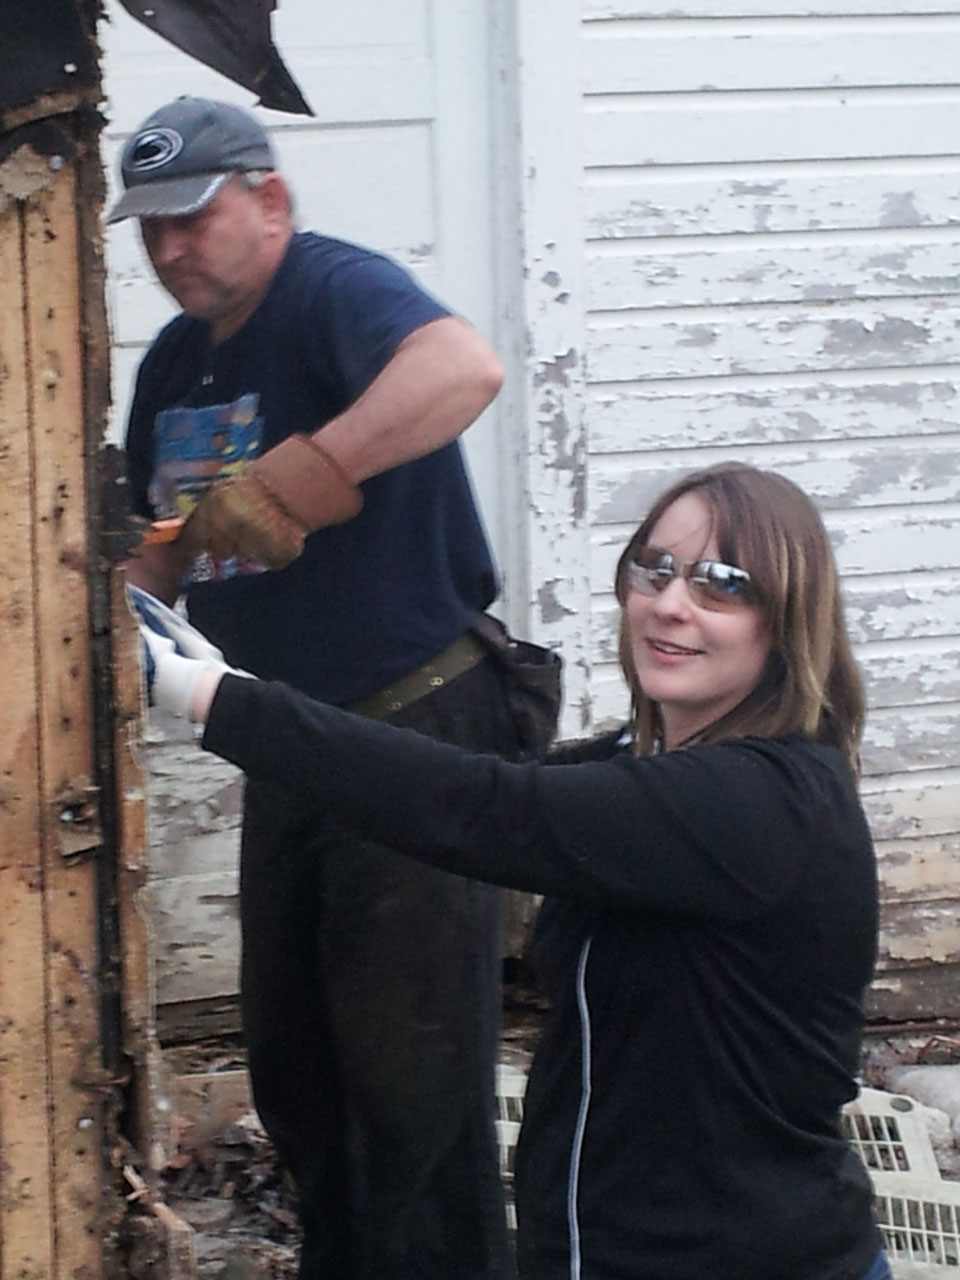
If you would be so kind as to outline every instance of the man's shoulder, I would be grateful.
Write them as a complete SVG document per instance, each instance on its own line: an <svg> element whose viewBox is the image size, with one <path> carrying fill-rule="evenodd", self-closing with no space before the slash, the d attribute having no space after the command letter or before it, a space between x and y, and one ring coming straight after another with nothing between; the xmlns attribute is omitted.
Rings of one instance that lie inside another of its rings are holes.
<svg viewBox="0 0 960 1280"><path fill-rule="evenodd" d="M329 288L338 284L353 287L364 283L372 288L385 287L426 296L426 292L406 266L385 252L349 241L310 231L297 233L293 238L283 274L285 286L308 291L319 286Z"/></svg>
<svg viewBox="0 0 960 1280"><path fill-rule="evenodd" d="M407 268L384 253L347 241L311 232L297 232L272 290L267 310L280 308L285 316L308 320L315 333L354 335L384 360L412 329L450 314L450 309L419 283Z"/></svg>
<svg viewBox="0 0 960 1280"><path fill-rule="evenodd" d="M343 262L375 260L399 265L388 255L382 251L347 240L313 231L298 231L293 237L290 246L291 257L300 261L307 260L333 265Z"/></svg>

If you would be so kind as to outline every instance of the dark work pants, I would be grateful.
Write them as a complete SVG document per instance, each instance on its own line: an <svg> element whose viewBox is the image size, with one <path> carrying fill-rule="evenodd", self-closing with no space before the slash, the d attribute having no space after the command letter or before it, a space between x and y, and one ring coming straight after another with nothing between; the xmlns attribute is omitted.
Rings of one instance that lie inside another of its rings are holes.
<svg viewBox="0 0 960 1280"><path fill-rule="evenodd" d="M500 1026L501 978L499 890L432 869L324 824L323 815L302 810L295 796L264 792L248 781L241 858L242 1008L255 1102L265 1127L297 1185L304 1236L300 1280L504 1280L514 1274L507 1239L496 1142L494 1076ZM392 718L439 739L507 755L517 751L516 733L505 704L499 668L488 659Z"/></svg>

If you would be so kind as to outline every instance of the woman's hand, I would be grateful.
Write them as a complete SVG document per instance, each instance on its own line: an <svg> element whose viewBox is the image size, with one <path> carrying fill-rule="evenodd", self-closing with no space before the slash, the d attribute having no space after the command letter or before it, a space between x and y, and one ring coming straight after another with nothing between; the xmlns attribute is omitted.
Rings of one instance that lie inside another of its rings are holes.
<svg viewBox="0 0 960 1280"><path fill-rule="evenodd" d="M221 651L175 612L140 588L128 584L126 597L138 616L142 643L143 664L149 704L198 723L204 723L221 677L228 672L244 675L228 666Z"/></svg>

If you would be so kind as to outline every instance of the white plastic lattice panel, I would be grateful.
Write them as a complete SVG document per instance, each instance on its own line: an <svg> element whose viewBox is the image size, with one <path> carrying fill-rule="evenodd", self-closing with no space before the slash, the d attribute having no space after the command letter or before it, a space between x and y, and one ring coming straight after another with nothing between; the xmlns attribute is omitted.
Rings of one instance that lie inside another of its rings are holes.
<svg viewBox="0 0 960 1280"><path fill-rule="evenodd" d="M960 1184L942 1179L927 1130L912 1098L863 1088L858 1097L844 1109L842 1120L846 1135L868 1169L874 1187L876 1216L890 1257L960 1268Z"/></svg>
<svg viewBox="0 0 960 1280"><path fill-rule="evenodd" d="M522 1120L523 1102L527 1079L526 1072L501 1063L497 1069L497 1094L498 1118L496 1122L500 1161L500 1168L505 1190L507 1221L511 1230L516 1230L516 1214L513 1194L514 1154Z"/></svg>
<svg viewBox="0 0 960 1280"><path fill-rule="evenodd" d="M878 1192L875 1202L877 1216L889 1257L960 1269L960 1203L946 1203L944 1186L949 1194L956 1194L951 1183L942 1183L925 1189L915 1186L901 1194Z"/></svg>
<svg viewBox="0 0 960 1280"><path fill-rule="evenodd" d="M865 1088L861 1090L857 1098L844 1108L842 1119L845 1134L871 1174L907 1174L918 1178L940 1181L940 1174L926 1128L913 1100L908 1097Z"/></svg>
<svg viewBox="0 0 960 1280"><path fill-rule="evenodd" d="M942 1180L926 1127L914 1101L907 1097L864 1088L855 1100L845 1107L842 1116L843 1131L867 1168L874 1186L877 1219L889 1255L893 1258L960 1268L960 1183ZM497 1072L498 1132L501 1171L506 1192L508 1225L515 1230L516 1218L513 1197L514 1152L522 1120L526 1072L501 1064Z"/></svg>

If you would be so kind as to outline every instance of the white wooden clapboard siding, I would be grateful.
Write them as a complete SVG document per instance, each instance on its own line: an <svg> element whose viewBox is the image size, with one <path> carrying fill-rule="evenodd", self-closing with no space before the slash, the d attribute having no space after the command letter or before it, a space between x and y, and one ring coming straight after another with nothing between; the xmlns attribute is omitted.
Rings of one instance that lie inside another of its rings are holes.
<svg viewBox="0 0 960 1280"><path fill-rule="evenodd" d="M921 230L914 241L902 228L833 233L825 246L823 232L795 233L787 246L778 234L755 232L744 238L746 243L720 250L705 240L619 242L606 240L594 248L587 263L587 302L592 312L615 312L625 309L625 299L634 289L650 308L741 305L747 286L755 303L799 303L955 295L960 287L959 273L943 274L944 259L957 239L956 227Z"/></svg>
<svg viewBox="0 0 960 1280"><path fill-rule="evenodd" d="M864 443L854 440L815 442L809 445L757 447L755 452L764 465L783 473L804 489L816 489L819 506L826 512L844 512L850 509L905 507L929 503L946 504L960 500L960 434ZM644 502L680 475L675 450L646 454L639 464L635 455L623 454L597 458L591 468L590 505L598 523L630 522L638 509L638 498ZM723 460L724 450L706 447L702 452L703 463Z"/></svg>
<svg viewBox="0 0 960 1280"><path fill-rule="evenodd" d="M879 234L887 230L925 226L936 228L960 221L960 162L955 155L869 159L819 160L815 167L801 163L779 163L775 166L739 165L733 173L724 163L663 172L616 168L592 172L584 197L586 228L589 239L750 233L820 231L828 225L838 241L843 231L867 230Z"/></svg>
<svg viewBox="0 0 960 1280"><path fill-rule="evenodd" d="M818 373L757 377L732 375L719 379L652 380L627 384L592 384L586 391L592 450L599 455L665 447L725 447L743 451L765 443L801 441L908 439L952 434L960 417L960 392L952 368L929 367L871 371L867 382L861 370L830 370L829 381Z"/></svg>
<svg viewBox="0 0 960 1280"><path fill-rule="evenodd" d="M745 163L894 156L950 154L956 140L955 116L960 100L960 89L834 90L807 90L748 93L653 94L642 108L633 95L599 96L587 104L584 134L586 163L599 167L653 164Z"/></svg>
<svg viewBox="0 0 960 1280"><path fill-rule="evenodd" d="M684 0L667 6L582 0L584 413L589 441L586 488L590 546L592 710L595 724L613 722L626 710L616 660L617 608L610 589L618 551L656 493L689 468L736 456L778 470L810 492L823 511L844 577L848 613L871 704L863 754L863 792L879 850L885 898L881 975L872 996L877 1013L960 1012L947 980L960 960L957 871L960 855L960 140L960 5L903 0Z"/></svg>
<svg viewBox="0 0 960 1280"><path fill-rule="evenodd" d="M791 21L781 13L776 21L743 17L719 21L723 11L719 5L706 20L691 18L659 22L651 31L648 17L593 23L586 30L582 84L587 94L670 93L722 90L791 90L830 87L845 89L883 86L899 90L907 86L952 84L960 51L960 18L956 13L927 19L921 28L910 15L832 18L814 26L806 21ZM898 60L889 59L891 36L897 40Z"/></svg>
<svg viewBox="0 0 960 1280"><path fill-rule="evenodd" d="M783 19L797 17L814 17L831 19L843 16L957 15L955 0L843 0L842 4L834 0L683 0L679 3L674 0L581 0L581 12L585 21L629 19L675 19L761 17Z"/></svg>
<svg viewBox="0 0 960 1280"><path fill-rule="evenodd" d="M955 323L955 299L921 297L869 302L859 301L775 306L746 303L734 308L693 307L682 311L631 311L614 316L604 312L593 317L588 331L587 366L590 376L600 382L639 381L649 378L714 377L740 373L783 374L792 370L825 373L835 370L872 370L950 364L960 360L960 330Z"/></svg>

